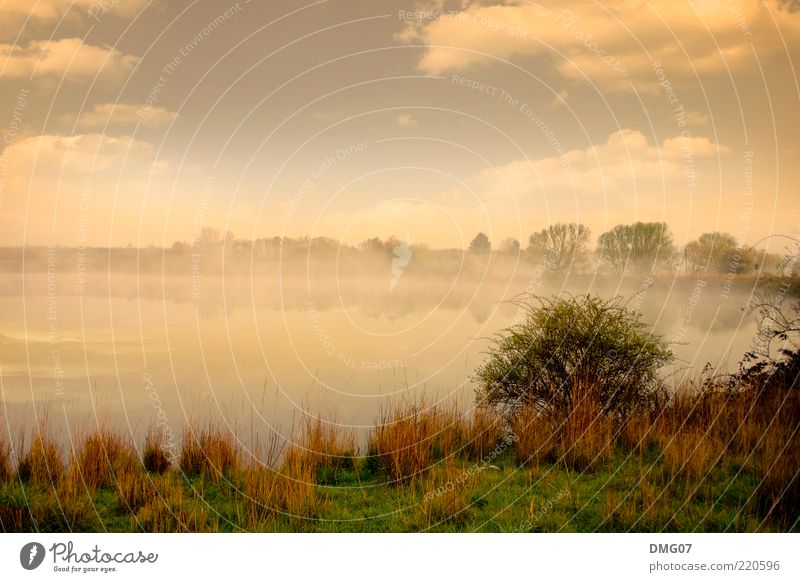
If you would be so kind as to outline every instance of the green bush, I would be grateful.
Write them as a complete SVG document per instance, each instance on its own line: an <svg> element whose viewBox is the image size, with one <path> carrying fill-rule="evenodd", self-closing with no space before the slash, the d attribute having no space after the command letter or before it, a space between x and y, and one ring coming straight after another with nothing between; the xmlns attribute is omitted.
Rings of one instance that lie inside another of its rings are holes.
<svg viewBox="0 0 800 582"><path fill-rule="evenodd" d="M514 414L523 406L533 406L544 413L569 414L573 407L573 398L591 398L605 414L623 415L661 401L665 390L658 371L674 358L663 339L648 331L638 312L628 309L619 297L606 301L592 294L578 297L536 298L521 305L525 312L524 320L501 333L494 341L494 346L475 374L480 399Z"/></svg>

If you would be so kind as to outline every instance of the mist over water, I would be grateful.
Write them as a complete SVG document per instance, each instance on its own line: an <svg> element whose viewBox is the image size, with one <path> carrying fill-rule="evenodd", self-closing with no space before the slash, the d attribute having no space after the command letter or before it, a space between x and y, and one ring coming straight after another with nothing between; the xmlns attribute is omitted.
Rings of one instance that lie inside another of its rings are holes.
<svg viewBox="0 0 800 582"><path fill-rule="evenodd" d="M469 378L491 344L489 338L520 319L524 312L512 301L531 291L543 295L563 293L627 297L654 331L672 342L677 359L668 371L672 383L698 376L707 362L718 371L734 371L756 333L754 319L743 311L755 289L756 279L736 279L730 288L723 277L714 278L583 275L557 280L536 278L530 266L510 260L456 269L405 269L384 260L357 265L291 264L271 274L206 276L90 272L77 289L73 273L6 274L0 293L0 333L4 415L13 434L47 415L54 433L66 441L103 423L142 436L150 426L165 422L179 436L188 420L222 423L233 430L244 445L273 430L289 438L302 421L303 410L359 430L373 426L383 410L402 399L471 405L475 387Z"/></svg>

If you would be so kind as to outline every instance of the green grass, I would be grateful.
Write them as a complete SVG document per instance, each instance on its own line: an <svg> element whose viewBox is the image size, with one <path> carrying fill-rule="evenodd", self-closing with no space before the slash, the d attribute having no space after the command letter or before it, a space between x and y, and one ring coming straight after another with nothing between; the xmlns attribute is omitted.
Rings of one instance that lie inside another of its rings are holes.
<svg viewBox="0 0 800 582"><path fill-rule="evenodd" d="M216 482L203 476L178 478L183 494L179 504L188 514L201 509L208 517L200 531L351 532L604 532L649 531L698 532L786 530L786 526L769 522L758 510L755 493L761 479L753 466L715 466L701 482L672 479L660 464L651 462L654 450L640 460L619 449L608 461L590 472L578 473L560 464L518 468L509 450L495 460L495 468L479 470L470 484L453 487L462 503L442 518L428 520L424 508L427 480L396 486L386 484L381 476L371 473L362 459L354 469L322 474L315 485L319 503L313 515L301 517L277 513L251 528L246 517L248 502L239 474ZM52 489L11 481L0 486L0 515L4 529L39 531L137 532L145 530L119 500L114 487L102 487L56 504ZM463 472L476 464L460 460L454 467ZM23 520L13 527L11 515ZM797 531L796 522L787 529Z"/></svg>
<svg viewBox="0 0 800 582"><path fill-rule="evenodd" d="M502 423L488 416L479 421L451 410L413 406L387 414L369 436L363 451L344 428L309 422L285 452L272 469L242 454L233 435L211 426L193 431L174 463L144 463L159 444L150 438L141 457L131 442L105 430L86 437L62 464L58 447L46 430L38 430L29 449L12 456L21 460L0 475L0 530L22 532L268 531L272 532L713 532L800 531L800 394L798 390L681 393L656 416L645 412L611 429L607 418L587 423L586 407L577 406L564 423L549 423L523 412L511 426L511 433L503 434Z"/></svg>

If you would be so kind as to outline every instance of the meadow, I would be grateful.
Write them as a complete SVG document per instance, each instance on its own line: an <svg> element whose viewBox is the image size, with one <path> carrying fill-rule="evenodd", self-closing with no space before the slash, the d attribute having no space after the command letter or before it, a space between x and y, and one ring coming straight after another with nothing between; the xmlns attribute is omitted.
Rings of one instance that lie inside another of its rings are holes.
<svg viewBox="0 0 800 582"><path fill-rule="evenodd" d="M143 443L136 443L117 431L101 427L77 438L68 452L60 449L44 422L12 447L7 437L0 445L0 528L7 532L252 532L622 532L635 531L704 532L792 532L800 530L800 449L797 432L800 419L799 390L771 385L733 388L718 381L680 387L664 406L616 420L601 414L591 398L578 398L569 413L544 419L534 407L525 408L510 421L484 406L468 411L416 402L385 412L362 444L346 429L310 415L286 447L273 437L245 451L230 431L222 426L188 424L175 451L166 446L165 435L154 429Z"/></svg>

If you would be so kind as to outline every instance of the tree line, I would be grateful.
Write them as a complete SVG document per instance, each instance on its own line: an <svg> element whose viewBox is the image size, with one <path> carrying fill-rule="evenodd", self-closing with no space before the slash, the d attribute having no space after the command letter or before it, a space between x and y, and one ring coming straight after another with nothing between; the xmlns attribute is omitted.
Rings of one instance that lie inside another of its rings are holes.
<svg viewBox="0 0 800 582"><path fill-rule="evenodd" d="M687 274L704 273L740 274L762 269L785 272L780 256L741 246L733 235L722 232L705 233L682 247L677 246L668 227L664 222L637 222L617 226L599 235L593 247L590 228L578 223L553 224L530 235L525 246L515 239L509 238L494 246L485 232L478 233L466 248L433 249L424 243L395 237L367 239L357 245L349 245L329 237L297 237L275 236L252 239L239 238L229 231L223 233L211 227L201 228L190 241L178 241L167 247L90 247L78 249L70 247L11 247L0 247L0 272L44 269L50 262L60 269L74 270L77 261L87 270L130 269L146 270L166 264L177 267L200 259L205 266L220 263L232 266L239 264L254 265L293 260L338 261L376 260L389 265L396 258L407 259L412 270L426 265L459 270L464 261L479 264L490 257L502 260L519 260L534 267L542 274L565 275L569 273L591 272L598 268L618 274L635 274L681 272ZM798 276L798 261L790 265L793 277Z"/></svg>
<svg viewBox="0 0 800 582"><path fill-rule="evenodd" d="M662 222L638 222L618 225L599 236L595 246L591 248L591 230L580 223L560 223L551 225L530 235L526 249L514 238L505 239L495 251L485 233L478 233L469 245L468 252L477 255L497 254L522 257L539 265L542 271L557 274L572 272L583 272L600 265L617 274L632 273L636 274L683 271L687 273L726 273L734 275L757 270L765 260L777 261L777 255L766 256L765 252L740 245L733 235L723 232L704 233L681 248L676 244L667 224Z"/></svg>

